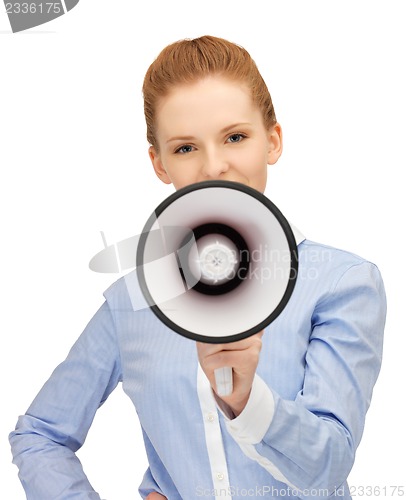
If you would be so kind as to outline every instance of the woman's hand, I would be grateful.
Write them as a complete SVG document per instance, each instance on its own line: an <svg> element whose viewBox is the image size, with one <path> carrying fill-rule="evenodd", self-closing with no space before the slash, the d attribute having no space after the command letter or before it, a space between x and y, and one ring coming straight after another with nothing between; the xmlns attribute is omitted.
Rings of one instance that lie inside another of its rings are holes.
<svg viewBox="0 0 406 500"><path fill-rule="evenodd" d="M145 500L166 500L168 499L164 496L156 492L152 492L147 496Z"/></svg>
<svg viewBox="0 0 406 500"><path fill-rule="evenodd" d="M197 349L199 362L210 383L212 388L218 397L228 405L236 417L240 414L244 408L248 400L251 390L253 381L257 367L262 344L262 340L263 331L262 331L246 339L236 342L224 344L219 344L197 343ZM221 397L217 394L214 370L223 367L232 367L233 371L233 391L231 395Z"/></svg>

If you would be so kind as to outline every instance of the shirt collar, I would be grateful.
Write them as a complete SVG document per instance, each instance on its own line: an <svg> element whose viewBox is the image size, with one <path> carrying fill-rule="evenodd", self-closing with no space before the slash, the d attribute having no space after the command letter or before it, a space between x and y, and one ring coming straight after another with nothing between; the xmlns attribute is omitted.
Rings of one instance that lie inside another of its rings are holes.
<svg viewBox="0 0 406 500"><path fill-rule="evenodd" d="M298 247L300 243L301 243L306 239L302 232L292 224L290 224L293 234L295 238L296 244Z"/></svg>

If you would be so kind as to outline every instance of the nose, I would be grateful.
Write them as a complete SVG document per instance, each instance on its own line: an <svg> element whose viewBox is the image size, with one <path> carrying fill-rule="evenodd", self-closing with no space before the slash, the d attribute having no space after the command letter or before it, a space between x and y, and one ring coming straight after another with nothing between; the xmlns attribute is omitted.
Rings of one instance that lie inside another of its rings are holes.
<svg viewBox="0 0 406 500"><path fill-rule="evenodd" d="M225 173L229 170L229 164L225 157L215 149L205 155L202 167L202 173L205 178L210 179L217 179L221 177Z"/></svg>

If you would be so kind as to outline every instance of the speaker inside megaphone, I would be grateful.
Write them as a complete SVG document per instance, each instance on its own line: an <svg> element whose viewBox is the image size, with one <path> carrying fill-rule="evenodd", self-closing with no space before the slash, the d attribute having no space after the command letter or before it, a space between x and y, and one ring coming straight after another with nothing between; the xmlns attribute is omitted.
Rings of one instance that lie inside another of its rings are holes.
<svg viewBox="0 0 406 500"><path fill-rule="evenodd" d="M262 330L279 315L287 303L293 291L298 272L297 248L291 227L281 212L267 197L255 190L239 183L224 181L205 181L180 189L161 203L147 221L142 233L137 250L137 274L141 289L148 304L160 320L177 333L197 341L213 343L222 343L238 341Z"/></svg>

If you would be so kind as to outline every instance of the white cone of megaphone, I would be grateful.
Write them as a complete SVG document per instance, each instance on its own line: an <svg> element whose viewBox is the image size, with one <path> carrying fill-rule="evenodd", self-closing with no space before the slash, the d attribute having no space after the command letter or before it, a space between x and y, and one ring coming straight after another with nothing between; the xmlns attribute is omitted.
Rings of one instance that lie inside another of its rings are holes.
<svg viewBox="0 0 406 500"><path fill-rule="evenodd" d="M177 191L158 206L148 220L140 237L136 257L137 274L142 292L151 309L161 321L174 331L186 337L200 342L219 343L234 342L248 337L262 330L279 315L287 303L293 291L298 271L297 247L291 227L281 212L267 197L255 190L239 183L224 181L207 181L191 185ZM232 372L229 366L216 371L217 392L221 397L232 392Z"/></svg>

